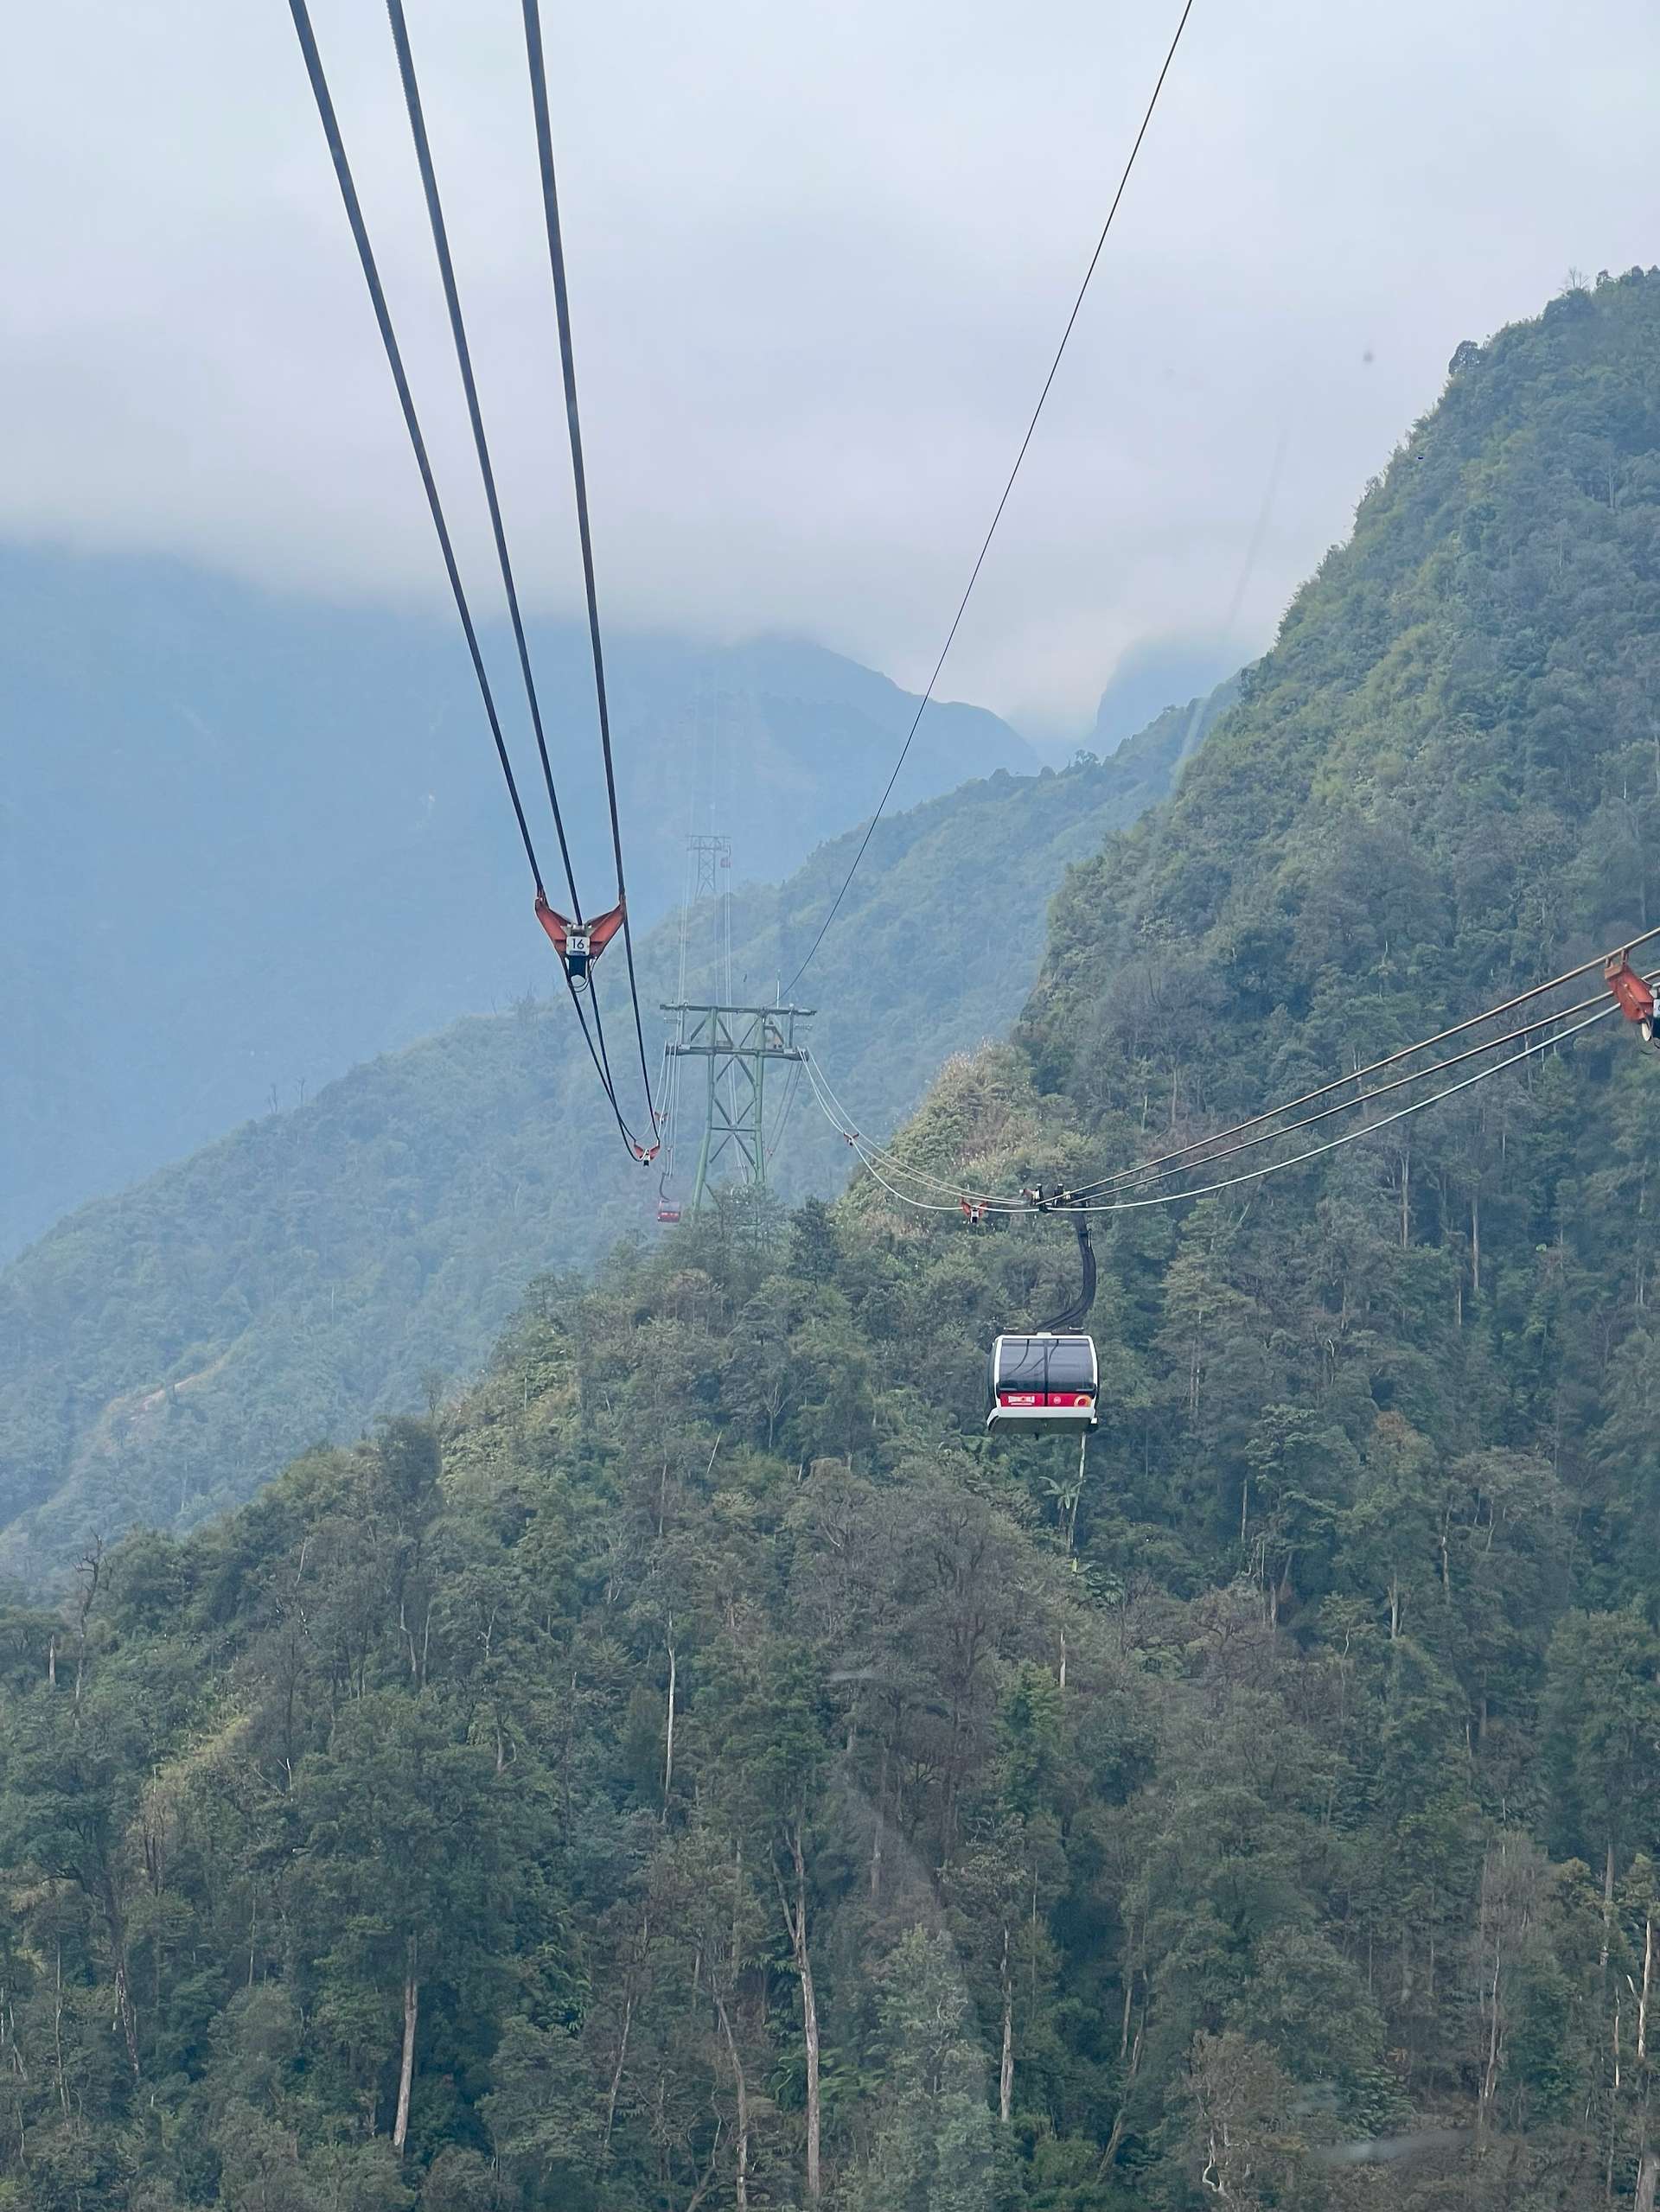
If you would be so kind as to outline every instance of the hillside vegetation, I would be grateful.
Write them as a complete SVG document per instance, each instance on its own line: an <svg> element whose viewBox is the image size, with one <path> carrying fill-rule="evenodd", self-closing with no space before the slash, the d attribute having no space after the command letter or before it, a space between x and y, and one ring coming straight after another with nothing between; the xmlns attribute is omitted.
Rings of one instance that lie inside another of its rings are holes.
<svg viewBox="0 0 1660 2212"><path fill-rule="evenodd" d="M14 1606L1 1619L0 2188L17 2207L573 2208L573 2212L1587 2212L1612 2202L1651 2212L1660 2164L1652 2026L1660 1898L1660 1491L1650 1326L1660 1064L1620 1023L1367 1144L1206 1201L1101 1220L1102 1426L1089 1447L982 1437L983 1349L993 1329L1059 1304L1076 1264L1058 1224L908 1213L868 1182L779 1222L729 1202L652 1253L536 1285L482 1383L435 1415L302 1460L241 1512L182 1539L150 1533L86 1561L65 1607ZM1404 447L1168 804L1071 873L1018 1041L954 1061L897 1142L916 1164L1000 1188L1128 1160L1490 1002L1644 919L1660 730L1660 277L1633 275L1460 354L1444 403Z"/></svg>
<svg viewBox="0 0 1660 2212"><path fill-rule="evenodd" d="M110 1538L137 1521L183 1528L248 1496L296 1452L322 1438L354 1438L379 1412L407 1411L478 1369L535 1274L591 1260L622 1234L654 1233L657 1177L635 1167L616 1140L563 994L458 1025L420 1046L353 1072L299 1109L266 1117L118 1198L82 1208L0 1274L0 1570L27 1577L73 1562L91 1533ZM1173 711L1109 762L1022 778L1001 775L886 821L810 976L814 1048L865 1128L886 1131L914 1105L944 1056L1007 1030L1041 963L1045 908L1067 864L1162 793L1208 710ZM847 838L827 846L781 889L744 890L734 899L735 990L769 1000L806 951L852 855ZM833 1191L846 1175L847 1150L799 1090L775 1163L784 1192ZM678 987L676 931L666 923L644 944L642 972L655 1053L656 1004ZM712 988L712 912L698 915L688 988ZM1000 889L964 957L964 916L984 908L993 877ZM695 1155L695 1131L680 1144L684 1167Z"/></svg>

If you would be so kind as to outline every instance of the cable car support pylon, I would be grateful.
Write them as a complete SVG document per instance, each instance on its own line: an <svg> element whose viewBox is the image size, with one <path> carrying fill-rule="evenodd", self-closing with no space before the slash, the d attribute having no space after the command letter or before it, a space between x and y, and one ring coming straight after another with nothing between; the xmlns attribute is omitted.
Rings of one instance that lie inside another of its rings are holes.
<svg viewBox="0 0 1660 2212"><path fill-rule="evenodd" d="M768 1068L777 1064L801 1066L808 1057L796 1026L811 1018L815 1010L790 1004L765 1006L680 1002L662 1007L677 1025L666 1050L677 1101L683 1094L680 1062L700 1059L706 1065L704 1122L690 1206L694 1217L700 1210L722 1167L752 1189L766 1189L769 1161L766 1120Z"/></svg>

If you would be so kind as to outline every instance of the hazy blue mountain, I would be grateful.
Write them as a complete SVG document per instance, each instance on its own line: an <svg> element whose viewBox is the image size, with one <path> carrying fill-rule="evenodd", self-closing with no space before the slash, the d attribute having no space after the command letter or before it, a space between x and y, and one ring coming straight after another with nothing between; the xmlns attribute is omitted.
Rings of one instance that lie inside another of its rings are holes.
<svg viewBox="0 0 1660 2212"><path fill-rule="evenodd" d="M1221 641L1204 639L1165 639L1148 641L1124 655L1101 697L1093 729L1083 743L1104 758L1143 730L1172 702L1210 697L1238 665Z"/></svg>
<svg viewBox="0 0 1660 2212"><path fill-rule="evenodd" d="M547 979L550 957L532 918L527 874L453 616L335 607L271 595L168 560L103 558L16 545L0 549L0 1255L9 1254L71 1205L126 1182L279 1098L288 1102L362 1059ZM732 838L738 876L782 875L873 803L915 702L881 676L809 643L776 639L726 649L621 635L612 644L614 715L635 914L648 925L680 896L686 830L714 823ZM608 903L611 877L584 634L554 623L533 634L546 717L587 904ZM943 704L925 718L897 797L904 805L1033 756L1008 725L978 709ZM523 711L508 717L527 802L542 819L533 751ZM487 639L505 714L516 681L509 646ZM545 875L557 891L557 843L547 827L538 832Z"/></svg>
<svg viewBox="0 0 1660 2212"><path fill-rule="evenodd" d="M586 1261L627 1233L654 1233L657 1176L633 1166L616 1137L562 993L469 1020L327 1086L303 1106L267 1114L121 1195L86 1205L0 1273L0 1568L25 1574L58 1565L92 1529L109 1533L138 1520L186 1527L249 1495L298 1450L322 1436L354 1437L375 1413L418 1403L430 1372L454 1379L482 1361L535 1274ZM1110 762L1018 777L1002 772L884 820L802 990L816 1053L860 1128L884 1133L910 1110L947 1056L1006 1030L1027 998L1042 958L1048 904L1066 869L1166 792L1193 717L1175 709ZM734 989L769 998L805 955L854 849L852 834L820 849L782 888L743 889L733 898ZM775 1161L785 1195L839 1189L849 1170L848 1149L799 1086ZM642 944L642 977L653 1012L678 985L679 928L667 920ZM707 905L695 913L687 985L694 992L713 981L714 914ZM698 1126L688 1110L679 1144L681 1194ZM606 991L616 1036L623 1010L613 971Z"/></svg>

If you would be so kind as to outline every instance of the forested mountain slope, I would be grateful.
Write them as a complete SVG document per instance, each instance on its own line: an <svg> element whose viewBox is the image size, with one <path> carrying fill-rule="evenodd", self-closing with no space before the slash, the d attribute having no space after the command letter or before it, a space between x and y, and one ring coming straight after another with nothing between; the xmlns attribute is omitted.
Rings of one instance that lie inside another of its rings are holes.
<svg viewBox="0 0 1660 2212"><path fill-rule="evenodd" d="M983 1348L994 1329L1058 1304L1076 1264L1061 1225L904 1212L868 1182L781 1225L728 1204L650 1253L537 1286L482 1382L425 1422L301 1461L239 1514L183 1539L144 1533L85 1566L67 1606L0 1616L1 2183L16 2205L610 2212L1589 2212L1611 2202L1650 2212L1660 2166L1652 2022L1660 1915L1660 1488L1650 1328L1660 1061L1621 1023L1378 1139L1210 1200L1100 1220L1102 1425L1089 1446L982 1437ZM896 1144L913 1164L1003 1189L1131 1160L1537 979L1644 917L1660 613L1660 277L1569 296L1460 365L1166 807L1072 872L1018 1042L953 1062Z"/></svg>
<svg viewBox="0 0 1660 2212"><path fill-rule="evenodd" d="M97 558L17 545L0 546L0 1260L68 1208L180 1155L278 1098L289 1104L350 1066L523 989L546 969L517 839L453 612L344 609L264 592L165 559ZM680 896L688 823L731 834L740 877L777 880L875 798L915 702L874 671L801 641L773 639L728 648L622 634L612 641L612 705L635 916L652 923ZM611 871L585 629L549 622L532 634L544 711L585 898ZM1002 768L1033 767L1025 743L993 715L948 702L923 720L899 797L909 805ZM495 629L483 639L533 815L538 776L509 641Z"/></svg>
<svg viewBox="0 0 1660 2212"><path fill-rule="evenodd" d="M1650 2067L1635 2051L1660 1857L1660 1503L1652 1307L1660 1068L1620 1023L1350 1150L1194 1207L1103 1223L1104 1331L1114 1345L1115 1413L1090 1458L1079 1545L1123 1607L1250 1588L1274 1631L1266 1672L1243 1658L1232 1697L1275 1782L1242 1827L1220 1793L1176 1930L1123 1939L1155 2068L1128 2094L1138 2126L1209 2069L1194 2031L1239 2037L1233 2094L1337 2074L1312 2047L1341 2015L1397 2091L1472 2130L1484 2151L1455 2181L1379 2183L1369 2202L1570 2204L1652 2196ZM1078 1160L1148 1151L1146 1123L1185 1134L1246 1114L1549 975L1655 917L1660 762L1660 273L1635 272L1457 354L1446 396L1362 502L1352 542L1329 558L1171 803L1071 875L1054 913L1050 960L1019 1034L1053 1110L1083 1125ZM1299 1809L1312 1822L1295 1877L1280 1841Z"/></svg>
<svg viewBox="0 0 1660 2212"><path fill-rule="evenodd" d="M266 1117L124 1195L83 1208L0 1275L0 1567L23 1575L74 1559L91 1532L112 1536L137 1520L184 1527L247 1496L297 1451L323 1437L354 1437L375 1413L419 1406L431 1376L450 1385L479 1367L534 1274L592 1259L620 1235L654 1232L657 1175L643 1175L621 1150L562 994L459 1026L331 1084L303 1108ZM885 820L810 977L814 1049L867 1128L886 1131L913 1105L945 1055L1007 1030L1038 972L1047 903L1066 865L1168 788L1178 755L1216 707L1173 710L1110 762L1023 778L1001 775ZM851 858L852 839L827 845L782 889L744 890L734 898L735 989L768 999L806 951ZM849 1156L802 1091L782 1131L775 1170L786 1193L839 1189ZM674 995L679 976L676 928L666 922L646 942L641 974L648 1008ZM712 980L712 908L698 915L689 987Z"/></svg>

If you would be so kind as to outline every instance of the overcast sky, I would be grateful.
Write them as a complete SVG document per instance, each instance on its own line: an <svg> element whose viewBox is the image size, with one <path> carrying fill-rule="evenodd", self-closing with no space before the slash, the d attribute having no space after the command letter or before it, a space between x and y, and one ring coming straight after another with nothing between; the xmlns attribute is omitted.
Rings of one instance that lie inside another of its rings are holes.
<svg viewBox="0 0 1660 2212"><path fill-rule="evenodd" d="M731 639L774 628L803 632L917 684L938 650L1175 22L1172 0L820 0L543 1L603 604L612 622ZM1241 659L1266 645L1289 592L1346 527L1361 487L1438 392L1453 346L1540 308L1567 271L1660 262L1660 10L1642 0L1199 0L1048 410L941 687L1042 731L1082 728L1124 653L1195 640ZM168 551L333 597L442 597L443 579L284 0L58 0L13 16L0 94L0 408L12 432L0 481L0 532ZM406 0L518 562L540 606L572 610L578 576L520 15L515 0ZM312 0L316 25L450 502L484 602L492 570L384 11L374 0Z"/></svg>

